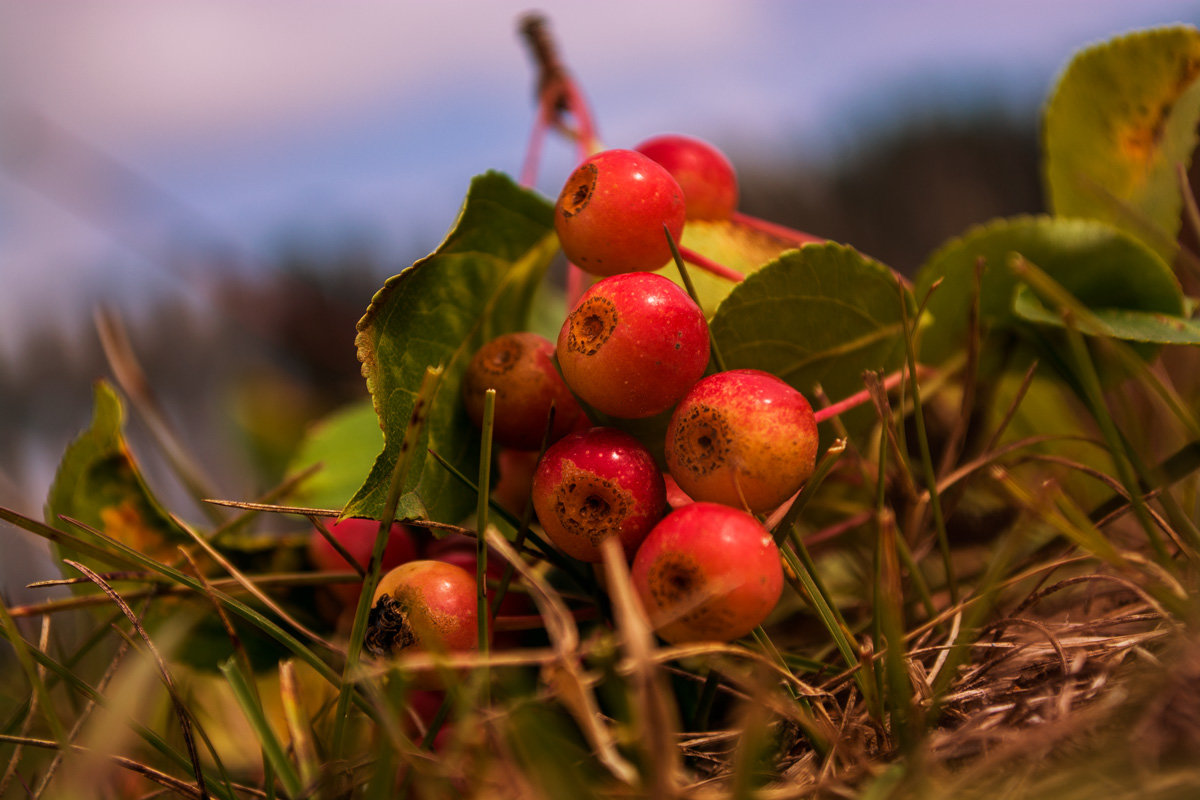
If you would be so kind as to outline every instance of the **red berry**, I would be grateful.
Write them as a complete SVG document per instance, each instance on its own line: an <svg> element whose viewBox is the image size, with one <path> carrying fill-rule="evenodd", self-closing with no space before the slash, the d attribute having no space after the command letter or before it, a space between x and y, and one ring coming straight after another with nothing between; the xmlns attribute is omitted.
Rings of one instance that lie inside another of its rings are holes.
<svg viewBox="0 0 1200 800"><path fill-rule="evenodd" d="M477 541L472 537L460 534L450 534L432 543L426 548L425 554L426 558L452 564L463 569L473 576L477 574ZM499 609L501 615L523 615L536 613L536 609L528 596L518 588L519 580L514 576ZM506 564L502 556L489 548L486 571L489 583L497 583L502 580ZM493 598L489 591L489 607Z"/></svg>
<svg viewBox="0 0 1200 800"><path fill-rule="evenodd" d="M700 139L676 134L667 134L650 138L634 148L662 165L678 182L684 194L687 219L714 220L730 219L736 209L738 200L738 185L735 171L728 159L714 146Z"/></svg>
<svg viewBox="0 0 1200 800"><path fill-rule="evenodd" d="M666 504L665 487L662 475L649 451L629 434L610 428L594 428L588 431L569 435L548 449L535 472L533 487L534 508L548 538L560 549L572 557L589 562L599 562L601 558L600 543L610 537L618 537L627 554L631 556L648 532L661 517Z"/></svg>
<svg viewBox="0 0 1200 800"><path fill-rule="evenodd" d="M752 515L740 510L715 503L695 502L669 514L651 531L634 557L631 579L657 633L667 642L728 641L744 636L763 622L777 604L782 592L783 576L778 549L769 533Z"/></svg>
<svg viewBox="0 0 1200 800"><path fill-rule="evenodd" d="M360 569L366 570L380 525L377 520L358 518L345 518L328 526L329 532L352 556ZM417 557L416 545L411 530L400 523L392 523L382 561L382 567L385 572ZM333 546L320 531L314 528L309 543L309 559L318 570L330 572L347 572L354 569ZM362 587L361 580L351 583L330 584L329 589L346 606L351 607L357 604Z"/></svg>
<svg viewBox="0 0 1200 800"><path fill-rule="evenodd" d="M664 224L677 241L681 236L686 214L683 191L669 172L646 155L630 150L614 149L598 153L585 160L568 178L558 198L555 209L555 227L567 258L586 272L597 275L612 275L633 271L658 269L670 261L672 256L664 231Z"/></svg>
<svg viewBox="0 0 1200 800"><path fill-rule="evenodd" d="M552 442L573 429L583 412L554 365L554 345L538 334L527 332L503 334L491 340L476 352L464 375L462 393L468 415L478 428L482 425L485 391L490 388L496 389L493 440L502 446L525 450L535 450L540 447L551 405L555 407L554 423L550 435Z"/></svg>
<svg viewBox="0 0 1200 800"><path fill-rule="evenodd" d="M710 346L708 328L702 311L683 289L666 278L653 273L637 272L605 278L588 289L566 320L557 339L557 356L565 381L582 400L603 413L619 418L644 418L666 411L702 376L708 363Z"/></svg>
<svg viewBox="0 0 1200 800"><path fill-rule="evenodd" d="M811 406L802 394L777 377L759 370L733 370L712 375L696 383L674 410L667 430L665 452L668 469L682 490L693 499L722 503L760 513L773 509L793 495L814 472L819 437Z"/></svg>
<svg viewBox="0 0 1200 800"><path fill-rule="evenodd" d="M476 576L455 565L437 560L417 560L403 564L384 575L374 593L364 645L367 652L378 657L395 655L409 649L439 652L472 650L478 645Z"/></svg>

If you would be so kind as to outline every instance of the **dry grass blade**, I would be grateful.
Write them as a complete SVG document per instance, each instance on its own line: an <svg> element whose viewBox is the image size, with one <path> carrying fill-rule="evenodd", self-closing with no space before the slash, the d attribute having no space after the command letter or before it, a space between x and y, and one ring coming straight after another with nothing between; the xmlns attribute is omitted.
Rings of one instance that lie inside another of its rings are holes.
<svg viewBox="0 0 1200 800"><path fill-rule="evenodd" d="M623 549L615 537L608 537L601 544L604 569L618 635L625 653L626 668L632 680L640 733L639 740L646 752L647 762L652 773L649 789L653 797L666 798L676 795L682 776L682 766L676 741L679 725L674 709L665 701L671 693L653 657L655 639L647 617L634 589Z"/></svg>
<svg viewBox="0 0 1200 800"><path fill-rule="evenodd" d="M192 763L196 796L202 798L208 798L203 772L192 731L192 721L188 710L177 690L166 661L156 647L132 610L118 594L99 575L80 563L64 559L64 563L79 571L94 582L118 607L130 622L136 632L145 644L158 665L161 677L167 689L178 718L185 744Z"/></svg>
<svg viewBox="0 0 1200 800"><path fill-rule="evenodd" d="M304 785L312 785L320 772L320 763L312 733L312 724L303 703L303 696L296 677L294 660L285 660L279 664L280 692L283 711L294 754L300 770L300 778Z"/></svg>
<svg viewBox="0 0 1200 800"><path fill-rule="evenodd" d="M486 542L512 565L528 587L531 597L545 620L545 627L556 657L543 667L543 677L559 699L575 718L585 736L596 752L597 758L616 778L629 785L638 785L639 779L636 768L619 753L613 733L605 726L599 706L580 663L579 634L569 610L550 586L525 564L510 543L493 526L485 532Z"/></svg>
<svg viewBox="0 0 1200 800"><path fill-rule="evenodd" d="M159 446L183 483L197 501L216 494L211 481L191 456L168 421L134 352L123 325L115 313L104 309L97 309L94 318L100 341L116 379L145 420ZM215 523L221 523L224 517L200 501L201 508L205 509Z"/></svg>
<svg viewBox="0 0 1200 800"><path fill-rule="evenodd" d="M176 520L177 524L187 532L195 542L243 588L252 596L295 629L332 652L340 652L340 648L297 620L262 591L243 573L239 570L213 546L181 520Z"/></svg>
<svg viewBox="0 0 1200 800"><path fill-rule="evenodd" d="M124 769L137 774L161 786L167 790L181 796L198 800L205 800L209 796L196 786L127 757L110 754L106 754L103 758ZM30 747L50 749L58 749L58 745L53 741L0 734L0 742L19 744ZM268 797L268 793L253 787L241 785L235 787L240 794L250 797ZM86 748L70 744L69 749L81 753L87 753Z"/></svg>

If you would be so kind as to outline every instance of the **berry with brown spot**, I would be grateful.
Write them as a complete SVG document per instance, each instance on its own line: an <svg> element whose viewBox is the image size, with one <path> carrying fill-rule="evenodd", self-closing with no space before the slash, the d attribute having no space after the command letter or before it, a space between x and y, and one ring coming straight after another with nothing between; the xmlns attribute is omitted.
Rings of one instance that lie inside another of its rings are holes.
<svg viewBox="0 0 1200 800"><path fill-rule="evenodd" d="M766 619L782 595L783 577L779 551L768 531L750 514L726 505L698 501L670 513L646 537L633 560L632 581L658 635L670 643L705 641L727 642L745 636Z"/></svg>
<svg viewBox="0 0 1200 800"><path fill-rule="evenodd" d="M557 340L557 358L565 381L579 398L599 411L617 418L644 418L669 410L703 374L708 364L710 345L708 327L702 311L685 291L664 276L645 272L634 272L605 278L588 289L564 322Z"/></svg>
<svg viewBox="0 0 1200 800"><path fill-rule="evenodd" d="M574 429L584 412L554 365L554 345L543 336L529 332L502 334L488 342L476 352L464 375L461 391L468 415L478 428L482 425L485 391L490 388L496 390L493 438L499 445L521 450L537 450L540 446L551 406L556 409L550 438L552 442Z"/></svg>
<svg viewBox="0 0 1200 800"><path fill-rule="evenodd" d="M374 593L364 643L366 651L376 657L394 656L409 650L440 652L473 650L478 646L477 595L475 576L458 566L441 561L422 559L403 564L384 575Z"/></svg>
<svg viewBox="0 0 1200 800"><path fill-rule="evenodd" d="M534 476L532 498L536 514L548 538L561 550L574 558L593 563L601 560L600 542L616 536L631 557L644 537L661 517L666 505L665 486L662 475L649 451L631 435L611 428L594 428L587 431L570 434L548 449L539 464Z"/></svg>
<svg viewBox="0 0 1200 800"><path fill-rule="evenodd" d="M677 242L682 234L686 213L683 191L669 172L651 158L633 150L611 149L592 155L576 168L565 183L555 206L555 227L567 259L590 274L606 276L634 271L658 269L671 260L671 252L664 233L664 224Z"/></svg>
<svg viewBox="0 0 1200 800"><path fill-rule="evenodd" d="M762 371L742 369L710 375L695 384L674 410L666 434L665 454L668 469L680 488L693 499L720 503L757 512L773 510L799 490L814 471L819 438L811 406L801 393L774 375Z"/></svg>

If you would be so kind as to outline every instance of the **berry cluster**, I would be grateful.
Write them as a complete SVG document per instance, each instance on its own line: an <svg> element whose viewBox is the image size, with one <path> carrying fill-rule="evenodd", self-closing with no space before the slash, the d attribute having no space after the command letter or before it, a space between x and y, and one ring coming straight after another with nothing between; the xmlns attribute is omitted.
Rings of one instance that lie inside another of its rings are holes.
<svg viewBox="0 0 1200 800"><path fill-rule="evenodd" d="M818 445L812 408L800 393L773 374L745 369L710 372L711 340L703 311L681 286L654 272L672 259L669 236L678 239L688 219L727 219L736 212L737 182L728 160L712 146L690 137L658 136L631 150L606 150L588 158L570 175L555 205L556 228L568 259L599 279L580 296L561 326L556 343L530 332L506 333L476 351L463 376L462 397L466 413L477 426L483 424L485 392L494 389L493 440L501 447L501 486L513 512L530 502L545 537L561 552L582 562L600 563L602 541L616 538L630 561L633 582L659 635L668 642L728 641L748 634L770 614L782 592L783 576L777 544L757 517L786 503L813 473ZM384 554L385 575L373 597L365 648L378 656L409 649L469 649L478 645L479 627L474 545L447 548L397 524ZM312 560L326 569L347 569L346 554L365 566L379 527L374 521L342 520L331 529L343 553L322 535L313 539ZM640 439L613 427L595 427L591 419L634 420L669 414L661 463ZM359 588L344 584L336 594L347 609L356 606ZM668 505L668 480L680 494Z"/></svg>
<svg viewBox="0 0 1200 800"><path fill-rule="evenodd" d="M800 393L775 376L755 370L708 371L711 346L706 318L696 302L677 284L654 272L672 259L666 232L678 239L687 219L729 219L737 205L737 179L727 159L712 146L691 137L658 136L631 150L605 150L586 159L569 177L555 205L555 227L569 261L600 279L584 292L564 321L555 344L532 344L501 367L490 354L499 349L514 353L517 338L533 342L533 333L508 334L482 347L464 380L464 400L471 409L485 387L496 389L495 439L510 447L542 436L554 405L550 444L534 469L531 490L533 509L546 536L561 552L587 563L601 561L600 542L615 537L631 560L634 583L660 636L668 641L729 640L748 634L768 616L782 592L780 557L772 537L754 515L772 510L793 496L813 472L818 441L812 409ZM610 419L640 419L671 412L661 465L639 439L612 427L592 427L579 405ZM687 504L667 515L667 475L687 496ZM544 356L552 346L558 369Z"/></svg>

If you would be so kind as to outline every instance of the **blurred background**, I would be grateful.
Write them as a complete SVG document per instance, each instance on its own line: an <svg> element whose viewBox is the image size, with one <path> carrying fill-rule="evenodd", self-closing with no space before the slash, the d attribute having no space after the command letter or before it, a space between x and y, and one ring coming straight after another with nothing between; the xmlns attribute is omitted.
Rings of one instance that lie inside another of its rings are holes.
<svg viewBox="0 0 1200 800"><path fill-rule="evenodd" d="M527 3L482 0L423 3L196 0L27 3L0 0L0 504L37 518L63 448L89 422L93 382L108 375L92 316L101 305L120 317L165 413L223 496L247 500L276 483L304 426L334 407L365 395L353 348L354 324L383 280L435 247L452 221L472 175L491 169L518 173L534 116L534 70L515 29ZM1042 210L1038 157L1038 112L1059 71L1077 48L1132 28L1200 20L1198 4L1168 0L910 0L906 2L612 1L542 3L561 54L590 99L604 143L624 147L666 130L698 135L723 147L741 172L744 211L845 242L909 274L945 239L994 216ZM11 593L50 567L22 531L0 526L0 587ZM137 417L128 431L154 489L169 500L179 494ZM537 188L553 198L574 161L572 147L550 139ZM186 518L196 509L171 505Z"/></svg>

